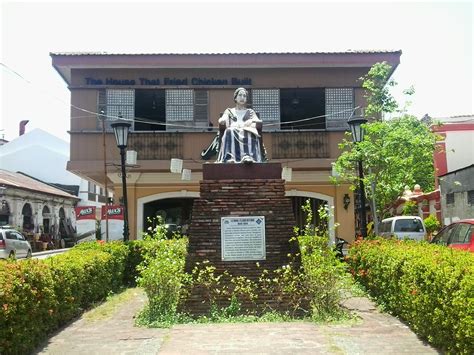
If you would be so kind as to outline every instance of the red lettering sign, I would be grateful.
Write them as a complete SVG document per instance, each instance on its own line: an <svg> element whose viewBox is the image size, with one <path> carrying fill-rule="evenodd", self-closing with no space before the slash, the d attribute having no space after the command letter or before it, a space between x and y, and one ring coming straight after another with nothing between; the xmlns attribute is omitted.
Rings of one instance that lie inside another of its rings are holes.
<svg viewBox="0 0 474 355"><path fill-rule="evenodd" d="M82 206L80 207L75 207L75 210L76 220L96 219L96 207L94 206Z"/></svg>
<svg viewBox="0 0 474 355"><path fill-rule="evenodd" d="M124 219L124 213L123 206L114 205L112 206L108 206L107 210L108 214L108 219L111 220L111 219L122 220ZM106 217L105 215L106 207L102 206L102 214L101 219L105 221Z"/></svg>

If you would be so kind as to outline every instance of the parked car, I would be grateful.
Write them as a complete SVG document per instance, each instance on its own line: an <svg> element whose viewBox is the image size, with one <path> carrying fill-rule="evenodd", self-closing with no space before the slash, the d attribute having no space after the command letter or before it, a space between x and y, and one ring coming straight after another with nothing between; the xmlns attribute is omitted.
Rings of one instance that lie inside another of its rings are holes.
<svg viewBox="0 0 474 355"><path fill-rule="evenodd" d="M382 220L380 224L379 230L379 234L384 237L395 237L398 239L412 239L420 241L425 239L426 233L426 229L424 225L423 220L418 216L397 216L395 217L387 218Z"/></svg>
<svg viewBox="0 0 474 355"><path fill-rule="evenodd" d="M461 220L454 222L449 225L444 227L432 240L431 243L435 244L446 245L446 246L458 249L469 250L470 252L474 252L474 219L467 219L465 220Z"/></svg>
<svg viewBox="0 0 474 355"><path fill-rule="evenodd" d="M4 227L0 227L0 259L13 258L18 258L25 257L30 258L32 254L32 249L30 244L22 234L14 229L7 226L2 226Z"/></svg>

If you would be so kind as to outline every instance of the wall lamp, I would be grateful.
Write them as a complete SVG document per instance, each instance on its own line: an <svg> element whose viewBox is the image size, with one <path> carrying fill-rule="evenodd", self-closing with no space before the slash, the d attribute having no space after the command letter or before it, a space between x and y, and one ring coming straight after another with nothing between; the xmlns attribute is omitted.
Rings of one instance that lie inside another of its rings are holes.
<svg viewBox="0 0 474 355"><path fill-rule="evenodd" d="M345 211L346 210L347 210L350 203L350 198L349 194L344 194L343 201Z"/></svg>

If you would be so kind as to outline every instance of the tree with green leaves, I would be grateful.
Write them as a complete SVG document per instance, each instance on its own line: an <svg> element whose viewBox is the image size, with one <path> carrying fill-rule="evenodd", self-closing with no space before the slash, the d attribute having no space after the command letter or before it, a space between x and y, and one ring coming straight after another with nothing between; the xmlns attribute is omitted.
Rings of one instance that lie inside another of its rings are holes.
<svg viewBox="0 0 474 355"><path fill-rule="evenodd" d="M367 118L380 118L383 113L389 112L393 112L398 108L398 104L394 97L390 94L390 88L396 86L397 84L390 76L392 72L391 66L386 62L381 62L373 65L367 74L359 79L363 81L362 86L365 90L365 94L364 96L367 102L364 114L365 114Z"/></svg>
<svg viewBox="0 0 474 355"><path fill-rule="evenodd" d="M377 206L377 215L382 217L387 215L394 202L403 195L405 185L412 186L418 183L424 191L431 191L434 186L434 174L433 155L436 137L427 126L415 117L402 113L400 117L393 118L389 120L374 120L364 125L365 131L365 136L363 141L355 145L349 135L339 146L343 151L335 163L335 167L340 176L336 180L348 181L357 187L359 180L356 164L358 160L362 159L364 170L364 183L366 187L370 187L372 183L376 182L376 189L372 192L369 188L366 192L370 199L374 198ZM387 82L391 69L387 63L376 63L364 78L363 86L367 92L367 104L366 116L371 117L388 112L393 112L397 110L398 104L390 94L387 87L382 84ZM389 86L397 85L392 82ZM412 90L406 93L411 94Z"/></svg>

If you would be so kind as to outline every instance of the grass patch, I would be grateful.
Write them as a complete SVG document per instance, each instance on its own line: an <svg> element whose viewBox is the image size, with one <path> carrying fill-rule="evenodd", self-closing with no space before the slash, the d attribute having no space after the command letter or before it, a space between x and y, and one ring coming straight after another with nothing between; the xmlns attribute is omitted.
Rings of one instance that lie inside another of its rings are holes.
<svg viewBox="0 0 474 355"><path fill-rule="evenodd" d="M132 298L137 296L140 292L138 288L129 288L117 294L113 293L108 296L105 301L101 303L92 309L86 312L83 317L90 322L94 322L105 319L109 318L121 307Z"/></svg>
<svg viewBox="0 0 474 355"><path fill-rule="evenodd" d="M276 311L269 311L259 315L251 314L243 314L229 315L224 309L216 310L207 315L200 316L196 318L184 313L179 313L171 314L166 317L158 317L150 311L148 306L137 316L135 325L151 328L170 328L175 325L180 324L210 324L233 323L261 323L294 322L310 322L322 325L352 325L359 324L361 320L356 314L348 311L342 311L333 317L323 317L319 319L314 317L314 315L309 315L305 317L296 317L289 314L283 314Z"/></svg>
<svg viewBox="0 0 474 355"><path fill-rule="evenodd" d="M346 289L346 296L351 297L366 297L370 298L365 286L358 282L352 279L351 279L349 283L348 282L349 286L347 291Z"/></svg>

